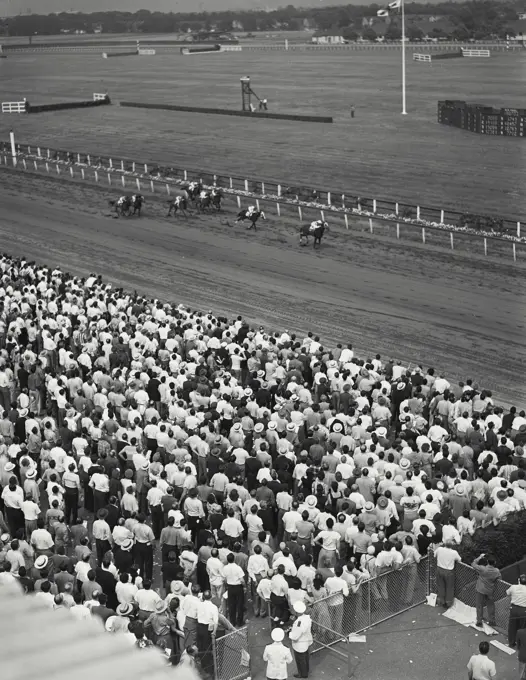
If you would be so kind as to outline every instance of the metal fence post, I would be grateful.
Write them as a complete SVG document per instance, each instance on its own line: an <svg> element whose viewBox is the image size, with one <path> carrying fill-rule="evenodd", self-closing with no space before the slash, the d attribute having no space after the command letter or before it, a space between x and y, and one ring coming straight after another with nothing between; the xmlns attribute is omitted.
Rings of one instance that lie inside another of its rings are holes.
<svg viewBox="0 0 526 680"><path fill-rule="evenodd" d="M521 223L519 220L517 223L517 238L520 238L521 236Z"/></svg>
<svg viewBox="0 0 526 680"><path fill-rule="evenodd" d="M375 199L373 199L373 212L376 213L377 211L377 200ZM358 203L358 209L360 209L360 205Z"/></svg>
<svg viewBox="0 0 526 680"><path fill-rule="evenodd" d="M218 680L218 671L217 656L217 652L216 639L214 634L212 637L212 650L213 654L214 674L214 680Z"/></svg>

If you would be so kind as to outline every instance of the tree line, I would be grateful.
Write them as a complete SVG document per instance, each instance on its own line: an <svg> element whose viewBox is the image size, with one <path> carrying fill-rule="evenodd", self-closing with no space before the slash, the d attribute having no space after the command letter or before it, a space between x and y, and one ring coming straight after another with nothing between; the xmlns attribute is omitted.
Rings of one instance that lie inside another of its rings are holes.
<svg viewBox="0 0 526 680"><path fill-rule="evenodd" d="M27 14L0 20L0 33L13 36L52 35L66 32L105 33L139 33L150 34L197 33L214 31L222 33L241 32L250 33L274 31L298 31L308 29L322 31L337 31L350 41L362 37L373 41L380 34L392 39L399 39L400 32L396 16L391 23L376 22L376 12L383 5L373 4L366 6L317 7L311 8L289 6L271 11L255 10L251 11L235 10L218 12L166 13L143 10L136 12L62 13L47 15ZM433 29L433 35L461 40L476 39L504 38L508 35L516 35L512 25L517 19L519 11L524 11L522 5L496 0L472 0L465 2L443 2L435 4L406 3L409 37L414 40L424 37L418 23L432 16L444 19L447 23Z"/></svg>

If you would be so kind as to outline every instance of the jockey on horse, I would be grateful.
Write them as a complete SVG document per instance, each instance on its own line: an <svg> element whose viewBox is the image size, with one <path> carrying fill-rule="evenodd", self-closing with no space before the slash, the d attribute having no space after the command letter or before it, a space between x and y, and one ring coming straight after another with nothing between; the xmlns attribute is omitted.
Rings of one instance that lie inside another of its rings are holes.
<svg viewBox="0 0 526 680"><path fill-rule="evenodd" d="M115 209L116 215L117 217L126 215L129 216L130 210L132 206L132 199L128 196L122 196L115 201L111 200L109 201L109 205Z"/></svg>
<svg viewBox="0 0 526 680"><path fill-rule="evenodd" d="M188 207L188 203L187 198L181 195L177 195L173 201L169 201L169 210L167 216L168 218L171 214L172 210L174 211L174 216L176 215L179 209L186 218L186 211Z"/></svg>
<svg viewBox="0 0 526 680"><path fill-rule="evenodd" d="M300 238L300 245L307 245L309 241L309 237L313 235L314 241L314 249L318 243L321 247L321 240L325 231L329 230L329 224L323 220L317 220L308 225L301 226L299 234Z"/></svg>
<svg viewBox="0 0 526 680"><path fill-rule="evenodd" d="M237 218L235 224L241 221L249 220L251 224L246 228L250 230L253 228L257 231L256 224L260 217L264 220L266 220L266 217L263 211L257 210L255 206L250 206L246 209L242 210L238 213Z"/></svg>

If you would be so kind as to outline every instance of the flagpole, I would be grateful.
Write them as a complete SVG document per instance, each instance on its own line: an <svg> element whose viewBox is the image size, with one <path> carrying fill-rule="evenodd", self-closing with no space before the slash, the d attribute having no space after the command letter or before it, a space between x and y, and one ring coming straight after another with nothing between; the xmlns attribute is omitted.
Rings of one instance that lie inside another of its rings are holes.
<svg viewBox="0 0 526 680"><path fill-rule="evenodd" d="M405 48L406 50L405 41L405 15L404 0L401 0L402 27L402 114L407 116L406 103L406 59Z"/></svg>

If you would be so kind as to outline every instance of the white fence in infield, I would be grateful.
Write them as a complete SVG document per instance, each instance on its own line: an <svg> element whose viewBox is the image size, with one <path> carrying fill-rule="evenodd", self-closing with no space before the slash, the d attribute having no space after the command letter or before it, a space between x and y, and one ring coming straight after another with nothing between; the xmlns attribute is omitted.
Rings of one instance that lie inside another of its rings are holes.
<svg viewBox="0 0 526 680"><path fill-rule="evenodd" d="M152 56L156 55L156 51L154 49L146 48L139 48L138 51L138 55L141 56Z"/></svg>
<svg viewBox="0 0 526 680"><path fill-rule="evenodd" d="M2 113L25 113L26 100L22 101L14 102L2 102Z"/></svg>
<svg viewBox="0 0 526 680"><path fill-rule="evenodd" d="M414 53L413 56L413 61L424 62L431 63L432 59L431 55L429 54L422 54Z"/></svg>
<svg viewBox="0 0 526 680"><path fill-rule="evenodd" d="M221 45L221 47L220 51L223 52L241 52L243 48L239 45Z"/></svg>
<svg viewBox="0 0 526 680"><path fill-rule="evenodd" d="M107 94L97 93L93 93L93 100L96 101L103 101L107 98Z"/></svg>
<svg viewBox="0 0 526 680"><path fill-rule="evenodd" d="M464 57L481 57L490 58L491 54L490 50L486 49L480 49L462 48L462 53Z"/></svg>
<svg viewBox="0 0 526 680"><path fill-rule="evenodd" d="M440 225L416 223L404 220L400 215L389 217L367 212L359 206L355 209L342 209L333 204L325 206L308 205L283 197L278 190L278 197L258 196L248 190L249 180L245 180L245 191L233 189L233 181L230 177L230 187L220 187L225 194L235 200L239 210L243 203L252 204L270 214L274 210L278 218L284 213L295 213L299 221L318 219L336 221L348 230L353 226L372 235L385 235L406 241L430 245L431 237L440 235L441 242L432 245L473 254L472 240L477 239L481 244L481 253L488 257L490 243L499 256L511 253L513 262L517 262L517 245L522 256L521 262L526 262L526 243L495 235L486 235L459 231L444 223L443 214ZM148 174L148 166L137 164L132 173L126 173L123 161L110 160L109 169L80 164L80 155L73 154L79 163L52 160L48 149L47 156L37 147L37 156L19 153L16 166L27 171L43 171L60 177L90 181L120 190L127 190L149 192L155 195L171 195L172 190L176 190L189 179L185 170L184 179L169 181L145 177L139 173L144 167L144 175ZM11 168L14 160L5 155L0 155L0 163ZM472 241L470 247L458 247L466 237ZM521 222L516 222L517 239L521 238ZM404 238L403 229L411 234L412 238ZM417 220L421 211L417 207ZM209 188L215 185L215 178ZM419 231L421 236L415 238Z"/></svg>

